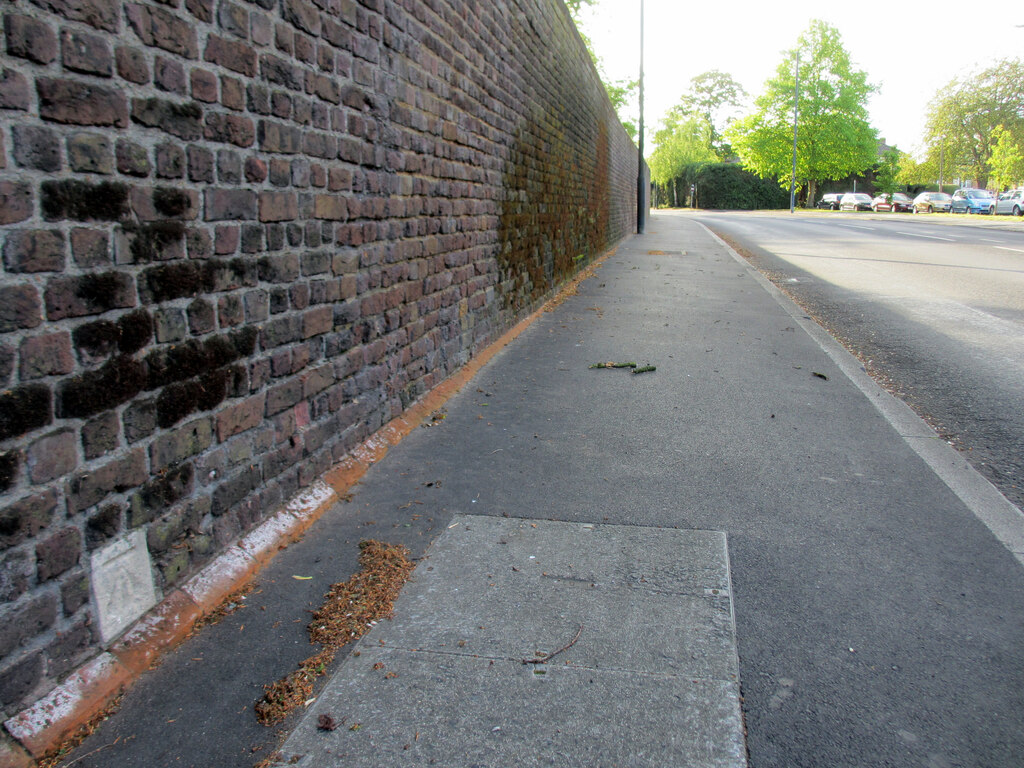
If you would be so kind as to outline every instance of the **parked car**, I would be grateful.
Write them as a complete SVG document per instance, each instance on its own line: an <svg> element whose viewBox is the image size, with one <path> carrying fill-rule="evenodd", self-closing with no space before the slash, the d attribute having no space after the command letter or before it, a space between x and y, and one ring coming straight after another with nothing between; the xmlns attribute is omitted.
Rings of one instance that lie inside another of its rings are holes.
<svg viewBox="0 0 1024 768"><path fill-rule="evenodd" d="M872 202L872 209L876 212L882 212L886 211L895 212L907 212L912 211L914 202L910 197L900 191L891 195L878 195Z"/></svg>
<svg viewBox="0 0 1024 768"><path fill-rule="evenodd" d="M983 189L968 188L958 190L952 195L950 213L959 213L991 214L994 210L996 202L991 193Z"/></svg>
<svg viewBox="0 0 1024 768"><path fill-rule="evenodd" d="M940 192L922 192L913 200L913 213L925 212L929 213L936 212L949 212L952 199L950 195Z"/></svg>
<svg viewBox="0 0 1024 768"><path fill-rule="evenodd" d="M827 193L818 202L816 207L822 209L834 210L839 210L841 198L843 197L843 193Z"/></svg>
<svg viewBox="0 0 1024 768"><path fill-rule="evenodd" d="M840 210L865 211L872 210L872 198L868 195L864 193L845 193L841 199L840 206Z"/></svg>
<svg viewBox="0 0 1024 768"><path fill-rule="evenodd" d="M1019 216L1024 215L1024 189L1018 189L1005 192L999 196L996 202L994 214L1009 215Z"/></svg>

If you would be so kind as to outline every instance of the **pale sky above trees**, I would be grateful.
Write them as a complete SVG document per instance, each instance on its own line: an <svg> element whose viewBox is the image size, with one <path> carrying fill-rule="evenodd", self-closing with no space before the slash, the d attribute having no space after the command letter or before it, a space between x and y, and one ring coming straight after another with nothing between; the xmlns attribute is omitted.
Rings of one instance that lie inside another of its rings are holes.
<svg viewBox="0 0 1024 768"><path fill-rule="evenodd" d="M694 76L715 69L732 75L753 98L763 92L765 81L773 76L783 51L791 48L813 18L819 18L838 28L855 66L865 71L870 81L881 87L868 103L871 123L889 143L911 153L923 148L927 107L936 92L965 71L985 69L1000 58L1021 57L1024 47L1024 6L993 7L982 13L950 13L937 6L931 10L904 3L875 8L854 4L807 4L787 1L768 5L752 0L735 0L727 5L708 3L683 3L678 0L645 0L645 119L648 147L662 117L677 103ZM592 7L580 9L581 21L611 80L635 79L639 60L639 0L594 0Z"/></svg>

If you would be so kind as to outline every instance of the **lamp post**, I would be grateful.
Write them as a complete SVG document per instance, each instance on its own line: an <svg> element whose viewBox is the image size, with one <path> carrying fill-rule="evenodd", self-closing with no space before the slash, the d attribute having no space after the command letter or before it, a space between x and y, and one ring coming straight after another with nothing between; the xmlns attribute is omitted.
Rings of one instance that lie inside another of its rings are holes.
<svg viewBox="0 0 1024 768"><path fill-rule="evenodd" d="M791 215L795 210L795 186L797 162L797 127L799 95L799 49L796 50L795 85L794 112L793 123L793 158L790 197L790 209Z"/></svg>
<svg viewBox="0 0 1024 768"><path fill-rule="evenodd" d="M644 0L640 1L640 55L639 78L639 116L637 196L637 234L643 234L645 230L645 215L646 211L645 202L646 195L643 152L644 142L644 83L643 60L644 32Z"/></svg>

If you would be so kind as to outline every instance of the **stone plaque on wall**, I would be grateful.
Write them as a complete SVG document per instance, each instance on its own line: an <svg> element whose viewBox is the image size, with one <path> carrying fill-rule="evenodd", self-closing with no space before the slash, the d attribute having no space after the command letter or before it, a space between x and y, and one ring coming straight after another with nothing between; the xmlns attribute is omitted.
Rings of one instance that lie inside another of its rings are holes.
<svg viewBox="0 0 1024 768"><path fill-rule="evenodd" d="M157 598L153 582L150 561L144 532L140 530L131 533L96 552L91 556L92 595L102 642L106 645L156 603Z"/></svg>

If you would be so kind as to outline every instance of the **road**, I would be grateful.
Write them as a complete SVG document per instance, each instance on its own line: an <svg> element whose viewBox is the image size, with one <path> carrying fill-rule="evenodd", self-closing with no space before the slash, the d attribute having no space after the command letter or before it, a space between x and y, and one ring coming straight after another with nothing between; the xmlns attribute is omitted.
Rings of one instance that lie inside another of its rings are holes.
<svg viewBox="0 0 1024 768"><path fill-rule="evenodd" d="M1024 509L1024 227L1019 219L809 212L787 213L701 212L693 215L729 242L862 360L872 375L911 406L951 443L1014 504Z"/></svg>

